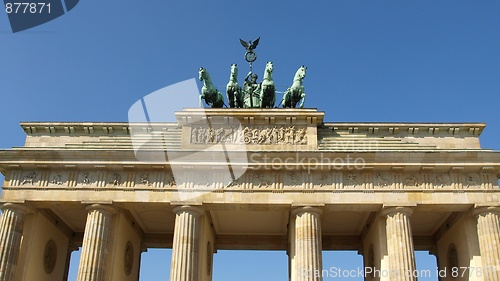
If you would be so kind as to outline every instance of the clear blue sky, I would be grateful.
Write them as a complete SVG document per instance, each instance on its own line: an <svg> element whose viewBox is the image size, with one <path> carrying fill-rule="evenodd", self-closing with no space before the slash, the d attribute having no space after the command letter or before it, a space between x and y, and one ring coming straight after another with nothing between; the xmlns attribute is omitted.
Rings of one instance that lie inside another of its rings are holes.
<svg viewBox="0 0 500 281"><path fill-rule="evenodd" d="M306 107L313 107L326 112L325 121L450 122L474 121L488 123L481 139L483 147L499 150L500 120L497 115L500 96L500 0L465 1L461 0L421 1L398 0L392 1L294 1L110 1L82 0L71 12L49 23L15 34L11 32L6 13L0 11L0 149L23 145L24 134L19 125L19 121L127 121L127 111L134 102L153 91L184 80L197 77L197 70L201 65L209 70L216 86L222 90L228 80L230 63L239 63L241 82L248 70L238 38L248 40L262 36L254 69L261 77L265 61L274 61L274 81L281 91L291 84L296 69L303 64L309 67L304 83L307 94ZM287 280L287 258L284 252L220 252L215 255L214 281L248 280ZM141 280L155 280L169 270L169 251L151 251L143 255ZM362 266L360 257L353 253L334 258L332 253L325 253L325 266L330 267L345 262L352 267ZM419 255L418 264L434 267L435 261ZM242 272L244 263L254 265ZM69 280L75 280L75 269Z"/></svg>

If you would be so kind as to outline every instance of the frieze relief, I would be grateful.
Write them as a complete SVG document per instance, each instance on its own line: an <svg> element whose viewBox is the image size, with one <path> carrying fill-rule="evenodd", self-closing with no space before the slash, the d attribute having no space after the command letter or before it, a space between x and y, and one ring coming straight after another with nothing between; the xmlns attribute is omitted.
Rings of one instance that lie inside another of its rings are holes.
<svg viewBox="0 0 500 281"><path fill-rule="evenodd" d="M39 178L38 177L39 175L40 174L35 171L27 171L29 172L25 172L22 178L21 185L35 185L35 184Z"/></svg>
<svg viewBox="0 0 500 281"><path fill-rule="evenodd" d="M439 189L445 188L451 182L449 174L445 173L440 173L442 174L435 174L433 178L433 187Z"/></svg>
<svg viewBox="0 0 500 281"><path fill-rule="evenodd" d="M421 175L415 173L411 173L404 176L404 186L408 188L419 188L422 184L423 183L421 177Z"/></svg>
<svg viewBox="0 0 500 281"><path fill-rule="evenodd" d="M222 127L192 126L190 134L190 142L193 144L212 144L216 143L237 144L254 144L259 145L278 144L308 145L307 127L285 126L275 126L271 127L267 126L237 127Z"/></svg>
<svg viewBox="0 0 500 281"><path fill-rule="evenodd" d="M390 175L387 173L377 172L376 174L375 172L374 183L374 187L377 188L390 188L392 185L392 183Z"/></svg>
<svg viewBox="0 0 500 281"><path fill-rule="evenodd" d="M335 190L339 189L350 190L372 189L389 190L395 189L420 190L428 189L441 190L480 190L498 188L495 175L486 173L474 172L463 173L449 172L415 172L407 173L395 171L329 171L284 171L248 171L241 177L233 180L227 175L227 171L214 169L202 171L198 171L187 169L177 181L171 172L150 170L113 171L97 170L68 171L60 170L51 171L46 169L42 170L11 171L6 177L5 187L20 187L27 188L31 187L64 188L93 188L98 187L115 189L159 189L170 190L175 189L234 190Z"/></svg>
<svg viewBox="0 0 500 281"><path fill-rule="evenodd" d="M257 189L273 189L275 185L275 181L273 180L274 174L268 173L257 173L253 178L253 187Z"/></svg>
<svg viewBox="0 0 500 281"><path fill-rule="evenodd" d="M89 171L83 171L79 173L79 174L77 182L77 185L82 186L87 186L96 185L97 175L97 173Z"/></svg>
<svg viewBox="0 0 500 281"><path fill-rule="evenodd" d="M149 178L149 173L147 172L145 172L140 174L138 185L143 186L149 187L153 184L152 183Z"/></svg>
<svg viewBox="0 0 500 281"><path fill-rule="evenodd" d="M333 182L334 182L332 173L328 173L322 172L324 173L320 173L316 174L313 180L314 187L323 188L331 187Z"/></svg>
<svg viewBox="0 0 500 281"><path fill-rule="evenodd" d="M256 173L247 173L223 186L223 190L278 190L283 189L283 185L287 185L286 181L280 180L281 175L273 173L265 172L258 172ZM300 185L298 180L293 182L297 185L292 186L288 180L289 185L288 186L289 189L298 189ZM294 173L288 173L284 178L289 180L291 175L293 179Z"/></svg>
<svg viewBox="0 0 500 281"><path fill-rule="evenodd" d="M176 187L176 183L171 173L158 171L137 171L135 174L134 184L132 186L139 188L151 188L155 189L168 188L172 188Z"/></svg>
<svg viewBox="0 0 500 281"><path fill-rule="evenodd" d="M204 188L212 188L215 182L215 175L211 174L203 173L201 173L192 179L195 187Z"/></svg>
<svg viewBox="0 0 500 281"><path fill-rule="evenodd" d="M115 186L121 186L123 184L122 177L121 173L117 172L112 172L109 177L108 180L108 185Z"/></svg>
<svg viewBox="0 0 500 281"><path fill-rule="evenodd" d="M50 184L55 185L63 185L64 183L62 179L62 175L60 174L56 174L52 176L52 180L51 180Z"/></svg>
<svg viewBox="0 0 500 281"><path fill-rule="evenodd" d="M468 173L465 175L465 179L463 187L466 188L477 188L481 186L481 181L479 173Z"/></svg>
<svg viewBox="0 0 500 281"><path fill-rule="evenodd" d="M302 173L298 171L287 171L289 172L285 172L283 179L284 183L284 186L290 189L300 189L302 186L303 179L302 178Z"/></svg>
<svg viewBox="0 0 500 281"><path fill-rule="evenodd" d="M175 179L173 175L174 174L169 173L164 176L165 177L164 186L171 188L173 188L177 186L177 184Z"/></svg>
<svg viewBox="0 0 500 281"><path fill-rule="evenodd" d="M356 173L348 173L345 175L344 188L350 187L352 188L356 188L359 187L360 183L359 179L360 175Z"/></svg>
<svg viewBox="0 0 500 281"><path fill-rule="evenodd" d="M52 171L49 178L49 184L47 185L52 186L63 187L69 183L69 178L68 180L69 173L65 173L64 171Z"/></svg>

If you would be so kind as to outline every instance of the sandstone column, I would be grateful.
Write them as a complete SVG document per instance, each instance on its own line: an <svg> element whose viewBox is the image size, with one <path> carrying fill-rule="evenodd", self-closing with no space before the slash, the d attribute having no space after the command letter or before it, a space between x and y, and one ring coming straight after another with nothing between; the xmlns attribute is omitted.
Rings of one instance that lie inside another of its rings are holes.
<svg viewBox="0 0 500 281"><path fill-rule="evenodd" d="M477 220L477 226L479 245L482 262L482 274L485 281L496 281L500 280L500 207L481 207L474 210Z"/></svg>
<svg viewBox="0 0 500 281"><path fill-rule="evenodd" d="M413 240L410 222L410 217L412 213L412 209L405 207L391 207L383 210L382 214L386 217L386 228L387 244L389 263L388 273L387 273L391 280L405 281L410 280L417 280L417 276L413 276L416 269L415 261Z"/></svg>
<svg viewBox="0 0 500 281"><path fill-rule="evenodd" d="M320 209L312 207L300 207L291 211L291 224L290 229L291 233L290 237L291 281L303 281L310 280L319 281L323 280L322 275L322 243L321 224L320 217L322 213Z"/></svg>
<svg viewBox="0 0 500 281"><path fill-rule="evenodd" d="M173 208L176 215L173 241L171 270L170 277L170 281L197 281L198 279L199 242L200 237L200 217L203 213L203 210L199 208L185 205Z"/></svg>
<svg viewBox="0 0 500 281"><path fill-rule="evenodd" d="M29 208L21 204L6 203L2 207L2 213L0 221L0 281L9 281L13 280L19 255L24 224L25 217L29 210Z"/></svg>
<svg viewBox="0 0 500 281"><path fill-rule="evenodd" d="M88 212L81 253L79 269L77 280L80 281L99 281L104 280L105 276L106 255L109 242L109 234L113 215L116 213L116 209L108 205L95 204L85 207Z"/></svg>

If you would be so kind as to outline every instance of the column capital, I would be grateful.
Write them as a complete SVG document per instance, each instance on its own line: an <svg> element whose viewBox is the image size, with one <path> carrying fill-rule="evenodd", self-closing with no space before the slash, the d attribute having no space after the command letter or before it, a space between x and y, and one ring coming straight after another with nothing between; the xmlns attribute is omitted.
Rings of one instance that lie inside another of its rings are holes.
<svg viewBox="0 0 500 281"><path fill-rule="evenodd" d="M405 207L401 206L401 207L396 206L392 206L390 207L386 207L381 210L381 215L386 216L388 216L399 213L402 213L406 215L411 216L413 212L413 209L410 207Z"/></svg>
<svg viewBox="0 0 500 281"><path fill-rule="evenodd" d="M2 211L7 209L20 212L24 215L25 215L31 211L32 211L32 208L29 206L23 203L12 203L8 202L0 205L0 210L2 210Z"/></svg>
<svg viewBox="0 0 500 281"><path fill-rule="evenodd" d="M499 215L500 215L500 207L496 206L475 206L475 207L471 212L473 216L477 217L480 215L484 214L493 213Z"/></svg>
<svg viewBox="0 0 500 281"><path fill-rule="evenodd" d="M95 210L106 212L112 215L116 214L117 212L117 208L110 204L91 204L89 205L88 205L84 208L89 212Z"/></svg>
<svg viewBox="0 0 500 281"><path fill-rule="evenodd" d="M205 211L202 207L198 206L188 205L178 205L173 208L174 213L178 214L183 212L187 212L198 216L204 215Z"/></svg>
<svg viewBox="0 0 500 281"><path fill-rule="evenodd" d="M292 209L291 214L293 216L298 214L307 213L305 212L311 213L318 214L316 215L321 215L323 211L319 208L310 206L302 206L298 207L294 207L296 208Z"/></svg>

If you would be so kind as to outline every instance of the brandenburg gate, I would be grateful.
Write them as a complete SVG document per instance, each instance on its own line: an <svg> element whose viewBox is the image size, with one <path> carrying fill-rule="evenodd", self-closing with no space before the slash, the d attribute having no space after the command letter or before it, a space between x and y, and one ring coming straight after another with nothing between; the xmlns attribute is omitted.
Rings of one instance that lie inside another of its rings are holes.
<svg viewBox="0 0 500 281"><path fill-rule="evenodd" d="M276 108L220 109L188 108L175 113L177 123L20 123L27 136L24 146L0 151L0 169L5 176L1 201L2 211L0 222L0 280L54 281L67 279L70 254L81 246L81 258L78 270L78 281L104 280L109 281L138 280L141 254L149 248L172 248L171 281L212 281L213 255L220 249L287 250L290 280L323 280L322 250L357 250L364 258L365 280L415 280L415 250L427 250L436 256L442 280L500 280L500 190L497 182L500 172L500 153L480 147L479 137L486 125L479 123L331 123L323 121L324 113L315 109ZM468 274L456 273L462 268L467 268Z"/></svg>

